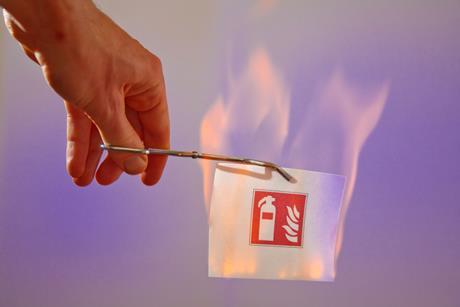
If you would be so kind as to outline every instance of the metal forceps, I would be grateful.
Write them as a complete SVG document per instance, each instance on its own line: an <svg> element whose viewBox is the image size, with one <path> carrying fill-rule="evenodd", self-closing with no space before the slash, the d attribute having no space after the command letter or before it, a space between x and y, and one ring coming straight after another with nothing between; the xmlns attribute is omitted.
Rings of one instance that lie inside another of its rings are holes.
<svg viewBox="0 0 460 307"><path fill-rule="evenodd" d="M148 155L166 155L179 157L183 157L195 159L201 159L230 162L253 165L270 168L276 171L284 178L289 182L294 179L288 172L279 166L271 162L262 161L253 159L244 158L213 154L203 153L195 151L181 151L161 149L151 148L140 149L110 145L101 144L100 147L104 150L109 151L113 151L124 152Z"/></svg>

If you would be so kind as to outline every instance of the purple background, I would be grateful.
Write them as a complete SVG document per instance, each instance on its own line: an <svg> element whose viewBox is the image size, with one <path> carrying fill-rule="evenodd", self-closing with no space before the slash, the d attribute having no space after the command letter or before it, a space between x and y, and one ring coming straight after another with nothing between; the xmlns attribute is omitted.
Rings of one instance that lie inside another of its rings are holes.
<svg viewBox="0 0 460 307"><path fill-rule="evenodd" d="M111 187L101 187L96 184L84 189L74 187L65 172L65 112L59 98L48 89L37 68L23 56L13 40L4 34L1 42L0 211L0 307L39 306L256 306L300 305L311 306L459 306L460 212L458 197L460 189L460 103L460 1L401 1L395 2L333 1L286 3L263 23L245 23L246 2L217 3L213 1L168 1L164 3L138 0L124 1L100 1L103 9L163 60L171 111L173 147L185 149L199 148L199 122L218 94L224 92L229 51L236 70L246 62L248 51L261 43L269 50L278 66L282 67L292 88L292 124L301 123L298 111L303 97L337 67L341 67L356 84L390 81L390 93L379 123L363 148L355 190L346 222L343 249L338 261L337 277L335 283L293 282L211 279L207 277L207 221L202 192L202 178L198 163L170 158L162 183L152 188L142 186L136 178L125 176Z"/></svg>

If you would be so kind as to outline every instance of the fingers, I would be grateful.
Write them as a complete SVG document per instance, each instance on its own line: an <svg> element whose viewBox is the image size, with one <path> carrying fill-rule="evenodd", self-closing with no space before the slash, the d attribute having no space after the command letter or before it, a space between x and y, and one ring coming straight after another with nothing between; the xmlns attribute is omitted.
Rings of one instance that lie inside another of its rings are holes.
<svg viewBox="0 0 460 307"><path fill-rule="evenodd" d="M139 114L139 118L143 126L144 140L146 147L165 149L169 149L170 143L170 137L169 120L167 104L165 97L161 102L151 109ZM167 160L167 156L150 155L148 158L148 167L142 175L142 180L145 185L153 185L158 182L163 172Z"/></svg>
<svg viewBox="0 0 460 307"><path fill-rule="evenodd" d="M124 99L121 96L106 103L102 103L94 102L90 104L85 109L86 113L93 119L105 144L113 145L136 148L144 148L144 145L140 137L127 118L125 111ZM109 157L113 160L111 164L102 163L113 169L115 164L122 170L129 174L138 174L143 172L147 166L147 157L144 155L116 152L109 152Z"/></svg>
<svg viewBox="0 0 460 307"><path fill-rule="evenodd" d="M108 156L103 163L99 166L97 178L98 182L104 185L107 185L112 183L119 178L123 171L120 167L118 167L116 163ZM128 107L126 109L126 116L138 135L142 136L142 129L137 112Z"/></svg>
<svg viewBox="0 0 460 307"><path fill-rule="evenodd" d="M70 176L74 178L79 178L84 174L86 167L86 163L90 144L91 130L92 123L86 115L81 111L68 102L65 102L65 106L67 111L67 138L66 161L67 170Z"/></svg>
<svg viewBox="0 0 460 307"><path fill-rule="evenodd" d="M102 185L108 185L114 182L120 177L123 172L123 171L108 155L106 158L101 164L98 170L97 169L96 178L97 182Z"/></svg>
<svg viewBox="0 0 460 307"><path fill-rule="evenodd" d="M73 178L74 183L79 186L86 186L90 184L94 178L97 167L102 154L102 149L100 148L101 140L99 133L96 127L92 124L91 130L90 143L87 156L85 169L82 175L77 178Z"/></svg>
<svg viewBox="0 0 460 307"><path fill-rule="evenodd" d="M69 174L73 179L74 183L80 186L85 186L91 183L93 178L102 153L102 151L100 147L101 139L98 131L89 118L80 110L74 107L71 103L65 102L67 113L67 170Z"/></svg>
<svg viewBox="0 0 460 307"><path fill-rule="evenodd" d="M138 112L141 125L143 129L143 138L145 147L155 148L168 149L170 144L170 133L168 109L165 91L164 81L161 68L161 64L157 58L153 57L154 61L151 70L149 79L154 81L147 90L137 93L126 98L126 104ZM147 168L142 175L142 180L145 185L154 185L159 181L166 163L167 156L150 155L148 158L148 164Z"/></svg>

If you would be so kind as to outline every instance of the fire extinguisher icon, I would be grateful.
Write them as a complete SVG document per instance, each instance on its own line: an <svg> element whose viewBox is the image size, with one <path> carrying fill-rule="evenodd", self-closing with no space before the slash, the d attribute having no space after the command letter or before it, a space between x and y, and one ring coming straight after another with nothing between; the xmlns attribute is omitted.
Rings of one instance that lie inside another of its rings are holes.
<svg viewBox="0 0 460 307"><path fill-rule="evenodd" d="M274 239L275 226L276 208L273 204L275 198L269 195L259 201L258 206L260 208L259 227L259 241L273 241Z"/></svg>

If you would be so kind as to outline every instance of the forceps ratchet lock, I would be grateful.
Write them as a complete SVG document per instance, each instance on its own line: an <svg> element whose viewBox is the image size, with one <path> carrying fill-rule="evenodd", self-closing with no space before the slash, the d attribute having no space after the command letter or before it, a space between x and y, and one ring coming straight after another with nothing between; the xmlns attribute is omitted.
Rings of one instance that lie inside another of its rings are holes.
<svg viewBox="0 0 460 307"><path fill-rule="evenodd" d="M114 151L131 153L147 155L166 155L179 157L183 157L195 159L202 159L220 161L230 162L253 165L269 168L274 170L280 174L285 179L290 182L294 179L288 172L276 164L271 162L262 161L253 159L244 158L222 155L211 154L194 151L181 151L165 149L149 148L140 149L111 145L101 144L100 146L103 150L110 151Z"/></svg>

